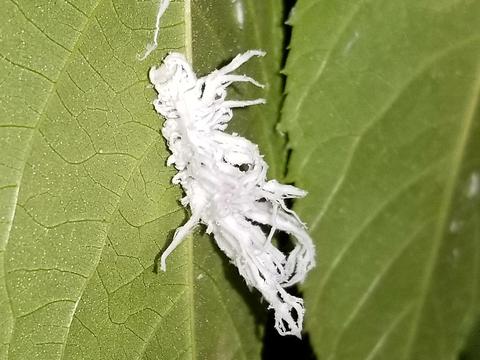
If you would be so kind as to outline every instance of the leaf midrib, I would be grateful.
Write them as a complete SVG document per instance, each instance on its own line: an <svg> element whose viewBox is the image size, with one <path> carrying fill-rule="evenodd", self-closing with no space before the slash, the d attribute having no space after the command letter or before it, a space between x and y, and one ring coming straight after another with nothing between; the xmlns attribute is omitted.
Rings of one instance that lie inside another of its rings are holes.
<svg viewBox="0 0 480 360"><path fill-rule="evenodd" d="M194 264L194 239L193 235L190 235L187 240L188 241L187 267L188 292L190 308L190 326L191 356L192 360L197 359L196 348L195 316L195 291L194 287L195 283ZM185 31L185 53L187 59L192 65L193 61L193 42L192 23L191 0L184 0L184 9Z"/></svg>

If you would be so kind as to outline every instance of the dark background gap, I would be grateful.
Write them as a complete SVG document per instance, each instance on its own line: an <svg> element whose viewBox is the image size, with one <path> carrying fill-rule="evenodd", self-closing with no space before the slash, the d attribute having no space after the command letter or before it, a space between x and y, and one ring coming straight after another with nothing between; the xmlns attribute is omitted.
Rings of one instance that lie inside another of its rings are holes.
<svg viewBox="0 0 480 360"><path fill-rule="evenodd" d="M263 341L262 360L280 360L284 359L307 360L317 360L310 342L310 337L308 332L304 331L301 340L294 336L280 336L275 328L274 312L270 310L267 317ZM294 247L288 234L282 233L275 236L278 243L278 248L284 252L288 252ZM288 288L288 292L294 296L303 297L297 285ZM290 209L292 204L290 200L287 205Z"/></svg>
<svg viewBox="0 0 480 360"><path fill-rule="evenodd" d="M310 341L310 336L307 331L303 331L302 339L292 336L280 336L274 326L275 325L274 312L269 310L267 317L263 341L262 360L280 360L284 359L307 360L317 360ZM288 234L284 233L279 233L276 237L277 245L279 249L286 253L292 250L293 244ZM294 296L303 297L303 295L296 285L289 288L288 292ZM292 199L287 199L286 204L291 209L293 203Z"/></svg>
<svg viewBox="0 0 480 360"><path fill-rule="evenodd" d="M273 359L278 360L286 359L305 360L317 360L310 342L310 337L308 333L304 331L301 340L294 336L280 336L274 326L275 323L273 310L268 313L263 341L262 360L269 360ZM282 61L282 67L284 69L288 53L288 47L290 43L292 28L286 24L290 13L295 4L296 0L284 0L283 25L284 32L283 47L284 51ZM292 249L292 242L287 234L282 233L277 235L278 247L283 251L287 252ZM289 293L295 296L303 297L297 285L289 288ZM286 161L284 175L286 175L291 154L291 150L285 151ZM294 201L286 201L288 208L292 207ZM286 78L287 77L283 76L283 90L285 90ZM288 137L286 140L288 145Z"/></svg>

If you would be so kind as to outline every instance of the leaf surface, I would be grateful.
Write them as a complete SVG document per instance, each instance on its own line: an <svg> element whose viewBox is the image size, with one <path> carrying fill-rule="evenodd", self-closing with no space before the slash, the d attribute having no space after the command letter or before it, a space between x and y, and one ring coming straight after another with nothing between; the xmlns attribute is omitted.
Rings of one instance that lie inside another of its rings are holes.
<svg viewBox="0 0 480 360"><path fill-rule="evenodd" d="M300 0L292 13L293 36L287 66L287 97L283 111L281 128L289 133L292 155L288 171L289 179L310 192L307 198L298 201L295 208L306 222L317 245L318 266L309 276L303 288L307 307L306 326L319 359L423 359L452 359L457 356L477 312L480 257L480 149L478 139L480 128L479 102L480 80L480 29L478 25L480 3L473 1L348 1Z"/></svg>
<svg viewBox="0 0 480 360"><path fill-rule="evenodd" d="M182 195L180 188L169 184L174 172L164 165L168 152L159 132L162 120L154 111L151 102L155 95L146 77L149 67L160 63L167 51L181 51L191 55L202 71L210 71L238 52L253 47L262 47L271 52L267 66L279 68L281 37L278 21L282 11L275 3L261 4L246 0L233 3L221 1L173 1L161 21L159 48L141 63L136 57L151 40L158 1L135 2L124 0L102 1L12 1L3 1L0 16L0 135L2 157L0 168L0 359L251 359L259 356L261 331L254 313L258 308L257 299L247 292L236 271L215 248L209 237L197 235L184 242L169 259L167 273L155 273L156 258L169 242L175 228L186 220L187 214L178 203ZM266 94L271 104L263 124L249 120L259 110L241 111L245 123L237 125L267 144L266 140L277 119L275 104L280 95L280 80L260 69L258 79L269 84ZM269 21L253 26L254 15L258 10L273 14ZM247 88L241 97L257 95ZM271 156L278 150L266 147L265 151ZM266 68L258 61L249 68Z"/></svg>

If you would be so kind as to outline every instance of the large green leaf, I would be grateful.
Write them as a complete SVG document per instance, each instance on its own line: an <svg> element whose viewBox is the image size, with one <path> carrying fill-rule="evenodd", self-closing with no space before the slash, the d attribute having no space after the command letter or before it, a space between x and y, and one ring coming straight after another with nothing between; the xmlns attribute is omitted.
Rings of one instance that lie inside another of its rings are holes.
<svg viewBox="0 0 480 360"><path fill-rule="evenodd" d="M167 273L155 273L155 258L171 239L172 231L185 220L187 213L177 204L182 190L169 184L173 171L165 166L167 150L159 132L162 121L150 105L155 95L147 80L148 67L158 64L167 51L176 50L188 53L202 71L210 70L238 52L253 47L265 48L271 56L248 65L269 85L265 93L270 102L262 119L256 119L259 110L240 110L240 116L249 126L237 122L237 127L256 137L271 158L281 147L267 142L276 121L280 82L275 73L280 61L281 31L279 25L281 10L277 2L235 1L173 1L162 20L158 49L142 63L136 57L151 40L158 1L133 2L128 0L96 1L11 0L2 2L0 16L0 137L2 158L0 166L0 359L173 359L182 358L221 359L258 357L260 349L260 330L253 312L257 299L246 291L234 268L227 263L208 237L199 235L187 241L170 256ZM260 23L252 22L258 12L270 15ZM246 88L240 96L251 97L259 94Z"/></svg>
<svg viewBox="0 0 480 360"><path fill-rule="evenodd" d="M319 359L436 359L453 359L460 349L477 310L480 260L480 116L478 103L480 87L480 2L463 0L416 0L394 1L300 0L292 14L293 34L287 68L287 97L282 116L282 129L289 132L292 155L289 165L289 179L310 192L308 197L298 202L295 208L309 225L317 246L318 266L309 276L304 288L307 327Z"/></svg>

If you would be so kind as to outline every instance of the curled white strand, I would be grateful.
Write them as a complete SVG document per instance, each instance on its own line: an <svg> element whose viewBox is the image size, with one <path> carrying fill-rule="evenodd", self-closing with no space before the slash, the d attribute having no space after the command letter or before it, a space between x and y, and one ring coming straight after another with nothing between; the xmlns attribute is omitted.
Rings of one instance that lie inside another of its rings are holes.
<svg viewBox="0 0 480 360"><path fill-rule="evenodd" d="M293 186L281 184L275 180L267 181L266 175L268 167L259 152L257 145L237 135L223 132L232 118L232 108L249 106L264 103L265 99L237 100L226 100L226 88L234 82L248 82L261 87L260 83L245 75L229 74L254 56L264 56L264 51L250 50L235 57L228 65L201 78L197 77L183 55L173 52L165 58L161 66L150 70L149 77L159 95L154 102L155 109L166 118L162 131L172 153L167 161L167 165L174 165L178 172L171 181L181 185L186 195L181 201L183 205L190 207L192 215L187 222L176 230L173 240L161 256L161 269L166 271L166 259L198 223L207 225L207 233L213 233L216 243L235 265L249 286L258 289L275 312L275 327L281 335L301 335L304 312L303 300L287 293L285 288L304 280L307 273L314 265L314 246L303 224L295 213L286 207L284 199L304 197L306 192ZM286 255L272 244L273 235L278 230L292 235L296 242L294 249Z"/></svg>
<svg viewBox="0 0 480 360"><path fill-rule="evenodd" d="M142 61L146 59L158 46L158 37L160 29L160 20L163 15L169 6L170 4L170 0L160 0L159 7L157 13L156 20L155 29L153 37L153 42L146 45L145 51L143 55L141 57L138 53L137 57L139 61Z"/></svg>

